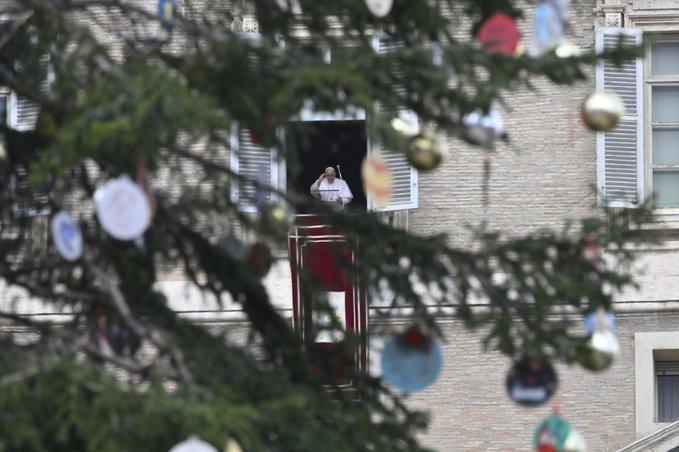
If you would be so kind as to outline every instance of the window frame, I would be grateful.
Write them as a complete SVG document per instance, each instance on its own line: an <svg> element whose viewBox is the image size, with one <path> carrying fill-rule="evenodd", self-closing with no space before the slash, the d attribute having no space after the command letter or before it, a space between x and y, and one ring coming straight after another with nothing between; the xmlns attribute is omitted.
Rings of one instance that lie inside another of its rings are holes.
<svg viewBox="0 0 679 452"><path fill-rule="evenodd" d="M11 116L13 112L12 108L11 95L11 91L8 87L0 86L0 97L5 97L6 100L5 105L5 126L9 126L11 121Z"/></svg>
<svg viewBox="0 0 679 452"><path fill-rule="evenodd" d="M679 174L679 165L655 165L653 161L653 129L674 129L679 130L679 121L667 122L654 122L652 114L652 97L653 87L664 86L679 86L679 75L664 75L660 76L652 74L652 45L648 45L645 50L644 61L644 107L644 141L646 193L654 193L654 187L653 176L654 172L675 173ZM644 34L650 43L661 42L674 42L679 43L679 32L675 31L655 32ZM679 217L679 206L673 207L658 207L654 209L659 214Z"/></svg>

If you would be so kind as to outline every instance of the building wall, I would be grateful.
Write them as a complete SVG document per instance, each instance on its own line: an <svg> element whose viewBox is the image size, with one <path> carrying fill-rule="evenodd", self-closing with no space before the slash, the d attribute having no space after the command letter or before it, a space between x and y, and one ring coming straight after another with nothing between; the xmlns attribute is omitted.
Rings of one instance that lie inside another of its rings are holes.
<svg viewBox="0 0 679 452"><path fill-rule="evenodd" d="M577 366L556 365L560 386L551 401L542 407L526 408L514 404L505 393L505 378L510 366L509 359L496 353L483 352L480 344L483 332L469 332L457 321L442 321L447 343L443 344L445 360L441 376L429 389L409 398L409 406L431 412L431 423L428 431L423 437L424 444L437 450L474 451L504 451L527 450L531 448L532 434L537 424L551 413L554 406L560 407L562 415L586 438L590 451L604 452L618 450L635 440L635 412L634 333L650 331L660 332L675 331L679 320L679 311L666 312L619 312L617 329L622 351L620 359L606 372L592 373Z"/></svg>
<svg viewBox="0 0 679 452"><path fill-rule="evenodd" d="M419 209L411 211L410 224L414 232L424 234L447 232L455 245L466 245L470 236L465 224L478 224L486 217L490 226L514 234L520 234L543 227L559 227L565 218L578 218L593 214L596 201L594 187L596 180L596 135L581 124L579 109L581 102L595 88L593 79L570 86L557 87L542 77L534 82L535 89L522 88L505 96L506 106L502 108L507 131L512 142L508 144L499 144L491 156L491 171L488 216L484 215L482 186L485 151L456 139L448 140L445 147L447 152L445 160L437 170L427 173L419 172ZM574 2L568 39L586 51L592 48L594 41L594 25L593 2ZM522 32L528 46L529 26L534 12L528 8L525 19L521 24Z"/></svg>

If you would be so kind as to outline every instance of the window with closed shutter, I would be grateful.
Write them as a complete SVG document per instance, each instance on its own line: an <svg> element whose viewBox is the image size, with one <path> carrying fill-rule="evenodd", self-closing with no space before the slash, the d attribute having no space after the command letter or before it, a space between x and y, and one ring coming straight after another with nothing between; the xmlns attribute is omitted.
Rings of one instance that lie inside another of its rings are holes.
<svg viewBox="0 0 679 452"><path fill-rule="evenodd" d="M619 67L607 61L597 66L596 77L596 89L616 92L623 100L625 107L625 113L613 131L597 133L597 182L599 203L611 207L636 207L645 201L644 160L643 89L643 60L640 58L623 62ZM619 42L632 46L641 44L642 34L641 29L597 28L596 33L596 52L616 48Z"/></svg>
<svg viewBox="0 0 679 452"><path fill-rule="evenodd" d="M262 146L255 135L248 129L235 124L232 126L231 145L231 168L242 177L242 181L234 182L231 187L232 200L244 211L256 212L257 206L274 201L274 194L269 190L263 190L257 187L260 184L278 189L279 185L279 163L275 148Z"/></svg>
<svg viewBox="0 0 679 452"><path fill-rule="evenodd" d="M378 211L391 211L418 208L418 171L410 165L403 153L394 152L386 148L376 137L372 136L369 141L369 152L377 154L384 159L390 168L392 181L392 196L390 202L383 208L376 207L368 200L369 208ZM391 53L404 45L402 43L380 39L375 39L375 45L377 53ZM392 118L397 115L414 117L416 119L415 113L404 108L393 110L378 106L378 114ZM394 65L394 79L398 79L399 66ZM403 93L403 88L397 85L393 88L396 93Z"/></svg>
<svg viewBox="0 0 679 452"><path fill-rule="evenodd" d="M12 92L10 99L10 108L9 127L19 131L25 131L32 130L35 126L37 122L39 111L39 107L31 101Z"/></svg>

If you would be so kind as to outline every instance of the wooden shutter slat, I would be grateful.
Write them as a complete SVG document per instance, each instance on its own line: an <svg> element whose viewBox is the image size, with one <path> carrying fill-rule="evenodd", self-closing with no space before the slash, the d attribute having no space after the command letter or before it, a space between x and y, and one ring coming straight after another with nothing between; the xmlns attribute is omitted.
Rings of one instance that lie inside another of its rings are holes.
<svg viewBox="0 0 679 452"><path fill-rule="evenodd" d="M597 90L613 91L620 96L625 106L625 114L613 131L597 133L597 175L598 199L600 204L612 207L636 207L644 201L644 161L643 138L643 70L641 58L625 62L619 68L608 61L597 66L596 81ZM641 43L642 33L640 29L598 28L596 32L596 51L600 52L616 48L620 40L626 45L637 45Z"/></svg>

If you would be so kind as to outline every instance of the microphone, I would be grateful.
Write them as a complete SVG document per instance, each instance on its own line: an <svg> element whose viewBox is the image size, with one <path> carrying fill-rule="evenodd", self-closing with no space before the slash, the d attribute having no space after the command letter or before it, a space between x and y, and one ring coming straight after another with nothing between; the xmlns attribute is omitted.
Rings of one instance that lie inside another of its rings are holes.
<svg viewBox="0 0 679 452"><path fill-rule="evenodd" d="M339 164L335 165L337 166L338 174L340 179L343 179L341 172L340 166Z"/></svg>

